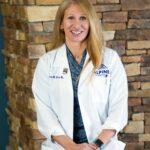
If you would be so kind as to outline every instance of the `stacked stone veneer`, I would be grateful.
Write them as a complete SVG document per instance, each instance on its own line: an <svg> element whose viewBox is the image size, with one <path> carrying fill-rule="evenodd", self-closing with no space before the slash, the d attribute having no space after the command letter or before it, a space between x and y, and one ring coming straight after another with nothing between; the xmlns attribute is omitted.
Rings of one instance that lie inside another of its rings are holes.
<svg viewBox="0 0 150 150"><path fill-rule="evenodd" d="M49 50L49 45L51 41L51 35L53 28L53 21L58 7L62 0L0 0L1 10L4 16L4 28L0 30L4 33L5 43L4 51L7 73L6 86L7 84L8 105L7 112L9 116L10 132L8 149L11 147L15 150L21 148L25 150L36 150L40 149L40 145L44 138L38 131L36 121L36 115L33 96L31 90L32 79L35 67L39 57ZM91 0L95 8L102 23L104 31L104 36L108 46L116 50L121 57L127 71L129 84L129 123L119 137L127 143L126 150L146 150L150 149L150 56L150 0Z"/></svg>

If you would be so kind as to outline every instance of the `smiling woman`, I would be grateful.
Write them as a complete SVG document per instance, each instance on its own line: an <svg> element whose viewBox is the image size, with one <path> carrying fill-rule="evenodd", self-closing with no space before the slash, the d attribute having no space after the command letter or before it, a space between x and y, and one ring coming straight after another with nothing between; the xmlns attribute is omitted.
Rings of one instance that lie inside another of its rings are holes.
<svg viewBox="0 0 150 150"><path fill-rule="evenodd" d="M42 150L98 150L96 149L112 150L112 148L116 150L124 150L125 144L117 139L117 134L127 123L127 98L128 94L127 89L127 80L124 68L117 53L111 49L104 47L103 40L98 18L91 4L88 0L64 0L58 10L55 21L51 51L41 57L36 68L33 81L32 88L36 103L38 128L47 139L42 145Z"/></svg>
<svg viewBox="0 0 150 150"><path fill-rule="evenodd" d="M79 50L76 49L76 50L72 52L76 60L80 63L82 56L81 58L84 49L85 49L86 38L88 34L89 30L89 22L87 18L86 14L84 14L80 7L76 4L71 4L69 8L66 9L63 20L61 24L61 28L64 32L65 34L65 38L67 46L70 47L71 45L75 47L79 44L80 44L81 49Z"/></svg>
<svg viewBox="0 0 150 150"><path fill-rule="evenodd" d="M70 7L66 9L63 20L61 25L61 29L63 29L65 33L65 37L68 44L70 43L68 42L74 43L78 42L79 43L85 40L87 36L89 29L89 22L86 16L87 15L83 13L80 7L76 4L72 4L71 6L70 4Z"/></svg>
<svg viewBox="0 0 150 150"><path fill-rule="evenodd" d="M82 51L82 53L85 46L91 59L94 65L94 68L98 67L101 63L102 59L102 52L103 42L102 31L97 14L89 1L84 0L78 1L80 0L65 0L61 5L58 10L56 15L54 28L52 42L50 49L54 49L60 46L64 43L66 42L66 38L70 38L71 34L68 33L71 33L70 29L68 29L68 25L69 25L72 31L72 36L73 36L73 31L75 35L76 30L76 34L83 30L84 31L80 36L74 35L74 39L75 37L82 38L80 39L75 39L78 40L83 40L81 43L81 41L77 43L77 41L73 41L73 49L75 49L75 51L79 48L78 45L82 43L82 44L78 52ZM80 29L74 29L76 25ZM71 49L69 45L67 46ZM84 45L86 42L86 46ZM67 31L66 29L67 26ZM81 52L80 55L82 54Z"/></svg>

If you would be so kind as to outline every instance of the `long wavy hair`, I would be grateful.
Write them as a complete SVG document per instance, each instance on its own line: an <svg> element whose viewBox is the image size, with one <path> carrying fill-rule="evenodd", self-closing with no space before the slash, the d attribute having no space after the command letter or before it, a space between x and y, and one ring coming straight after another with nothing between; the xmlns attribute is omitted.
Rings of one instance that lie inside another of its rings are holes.
<svg viewBox="0 0 150 150"><path fill-rule="evenodd" d="M89 32L86 38L87 44L87 45L86 49L90 57L90 58L89 62L91 60L94 66L94 70L101 65L102 61L103 51L103 45L104 45L102 33L102 29L97 15L94 9L94 8L89 0L64 0L58 9L55 19L54 28L52 38L52 42L50 46L50 50L52 50L60 46L65 43L65 36L64 31L61 30L60 27L63 20L65 11L71 4L75 4L79 5L82 10L86 15L88 20L89 20L89 24L90 28L89 27Z"/></svg>

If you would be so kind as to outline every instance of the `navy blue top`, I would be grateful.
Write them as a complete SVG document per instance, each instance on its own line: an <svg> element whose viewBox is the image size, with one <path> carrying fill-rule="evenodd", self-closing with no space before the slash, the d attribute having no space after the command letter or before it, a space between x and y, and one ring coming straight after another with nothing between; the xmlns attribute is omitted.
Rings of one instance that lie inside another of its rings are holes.
<svg viewBox="0 0 150 150"><path fill-rule="evenodd" d="M71 52L68 48L67 46L67 56L68 60L71 73L73 87L74 97L74 115L73 113L74 120L74 124L73 122L74 126L73 137L74 142L79 143L77 144L81 143L85 143L84 142L88 143L88 142L84 126L82 116L80 109L80 106L79 105L77 91L78 93L78 79L80 74L83 67L84 62L85 60L86 54L86 52L87 54L86 49L83 53L82 59L80 63L81 64L78 64Z"/></svg>

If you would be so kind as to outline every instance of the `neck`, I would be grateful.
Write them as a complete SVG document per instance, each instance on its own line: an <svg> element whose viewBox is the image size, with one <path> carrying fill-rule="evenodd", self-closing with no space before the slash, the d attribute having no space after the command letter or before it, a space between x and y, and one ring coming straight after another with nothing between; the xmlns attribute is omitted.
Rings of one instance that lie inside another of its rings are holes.
<svg viewBox="0 0 150 150"><path fill-rule="evenodd" d="M66 41L66 44L71 52L72 52L73 56L76 57L82 56L83 52L86 48L86 43L85 42L81 43L71 43Z"/></svg>

